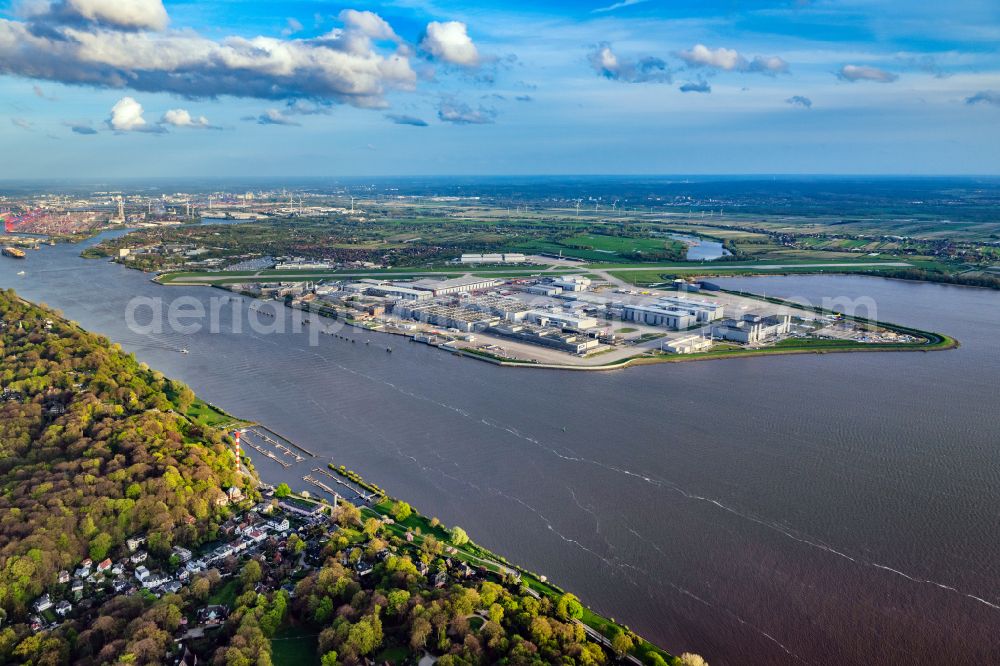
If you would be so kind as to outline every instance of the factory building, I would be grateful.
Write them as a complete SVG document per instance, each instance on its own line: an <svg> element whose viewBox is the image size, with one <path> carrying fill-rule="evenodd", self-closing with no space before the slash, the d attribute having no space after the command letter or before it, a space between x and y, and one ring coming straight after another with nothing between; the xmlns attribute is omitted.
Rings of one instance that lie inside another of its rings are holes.
<svg viewBox="0 0 1000 666"><path fill-rule="evenodd" d="M698 335L691 335L673 340L668 340L663 342L661 348L664 351L675 354L689 354L706 351L713 346L713 341Z"/></svg>
<svg viewBox="0 0 1000 666"><path fill-rule="evenodd" d="M746 314L739 320L727 319L712 327L712 337L747 344L755 344L789 334L791 324L789 315L777 315L765 317L752 314Z"/></svg>
<svg viewBox="0 0 1000 666"><path fill-rule="evenodd" d="M697 323L697 316L688 311L679 309L660 304L650 305L622 305L622 320L633 321L644 325L663 327L678 330L689 328Z"/></svg>
<svg viewBox="0 0 1000 666"><path fill-rule="evenodd" d="M582 354L599 346L598 340L565 333L557 329L521 324L510 324L491 327L488 332L512 338L532 344L549 347L576 354Z"/></svg>
<svg viewBox="0 0 1000 666"><path fill-rule="evenodd" d="M410 301L397 303L392 312L398 317L411 319L433 325L465 332L480 331L499 324L501 320L498 316L438 302L416 303Z"/></svg>
<svg viewBox="0 0 1000 666"><path fill-rule="evenodd" d="M503 280L477 277L473 276L442 280L428 279L421 279L408 283L411 288L431 293L435 297L451 294L484 290L493 288L503 284Z"/></svg>
<svg viewBox="0 0 1000 666"><path fill-rule="evenodd" d="M462 254L459 262L465 264L497 264L524 263L527 259L524 254L514 253L505 253L503 254Z"/></svg>
<svg viewBox="0 0 1000 666"><path fill-rule="evenodd" d="M600 324L596 318L588 316L580 316L575 314L540 310L532 310L526 313L526 319L540 326L556 326L575 330L582 331L597 327Z"/></svg>
<svg viewBox="0 0 1000 666"><path fill-rule="evenodd" d="M524 291L531 294L552 297L557 296L563 293L563 288L552 284L539 284L535 285L531 285L524 288Z"/></svg>
<svg viewBox="0 0 1000 666"><path fill-rule="evenodd" d="M682 330L699 323L708 323L722 318L725 310L721 304L709 301L689 299L682 297L664 297L651 304L623 304L622 309L622 319L652 326L666 327L676 330Z"/></svg>
<svg viewBox="0 0 1000 666"><path fill-rule="evenodd" d="M586 291L591 285L591 280L583 276L563 276L558 279L551 281L552 285L560 288L566 292L573 292Z"/></svg>
<svg viewBox="0 0 1000 666"><path fill-rule="evenodd" d="M521 300L501 296L483 295L469 298L461 304L469 309L481 312L487 312L499 316L506 321L520 321L525 318L529 309Z"/></svg>
<svg viewBox="0 0 1000 666"><path fill-rule="evenodd" d="M389 299L408 301L419 301L428 300L432 298L431 292L414 289L413 288L390 284L383 284L385 285L372 286L367 289L365 293L375 296L380 296Z"/></svg>
<svg viewBox="0 0 1000 666"><path fill-rule="evenodd" d="M705 323L724 318L724 307L720 304L716 302L682 297L667 296L659 299L659 302L669 306L673 308L687 311L696 316L697 321Z"/></svg>

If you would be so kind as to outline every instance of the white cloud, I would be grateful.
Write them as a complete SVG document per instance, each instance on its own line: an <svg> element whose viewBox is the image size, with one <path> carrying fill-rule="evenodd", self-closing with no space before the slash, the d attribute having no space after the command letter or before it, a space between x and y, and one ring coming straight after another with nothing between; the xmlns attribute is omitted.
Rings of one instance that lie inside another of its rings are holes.
<svg viewBox="0 0 1000 666"><path fill-rule="evenodd" d="M116 132L149 131L149 128L143 116L144 110L141 104L131 97L127 96L122 98L112 107L110 115L107 121L107 125Z"/></svg>
<svg viewBox="0 0 1000 666"><path fill-rule="evenodd" d="M702 44L697 44L689 50L679 52L677 55L689 65L696 67L707 67L720 69L728 71L743 69L747 68L747 61L736 50L723 48L712 49Z"/></svg>
<svg viewBox="0 0 1000 666"><path fill-rule="evenodd" d="M389 23L377 14L370 11L360 11L352 9L346 9L341 11L338 17L345 25L372 39L379 40L389 40L397 42L401 41Z"/></svg>
<svg viewBox="0 0 1000 666"><path fill-rule="evenodd" d="M205 116L192 117L188 110L182 109L172 109L165 112L161 119L160 124L181 128L207 129L213 127Z"/></svg>
<svg viewBox="0 0 1000 666"><path fill-rule="evenodd" d="M299 126L300 124L287 116L278 109L270 108L258 116L254 117L253 116L244 118L244 120L252 121L258 124L263 125Z"/></svg>
<svg viewBox="0 0 1000 666"><path fill-rule="evenodd" d="M468 104L446 100L442 102L439 107L438 114L439 119L445 122L464 125L473 124L490 124L495 121L496 111L482 106L477 109L473 109Z"/></svg>
<svg viewBox="0 0 1000 666"><path fill-rule="evenodd" d="M690 67L703 67L729 71L753 72L771 75L789 72L789 64L779 56L756 56L750 61L736 50L722 47L713 49L702 44L697 44L690 49L675 54Z"/></svg>
<svg viewBox="0 0 1000 666"><path fill-rule="evenodd" d="M672 74L663 60L649 56L641 58L637 61L631 59L619 57L608 42L602 42L589 54L588 58L593 69L606 78L619 81L635 83L656 82L664 82L668 83L672 81Z"/></svg>
<svg viewBox="0 0 1000 666"><path fill-rule="evenodd" d="M838 73L838 77L843 80L851 82L862 81L872 81L882 83L889 83L898 79L897 75L875 67L867 66L848 65L843 66Z"/></svg>
<svg viewBox="0 0 1000 666"><path fill-rule="evenodd" d="M349 18L349 25L318 38L294 39L229 37L216 41L189 31L157 32L115 29L72 21L50 13L30 19L45 24L0 19L0 74L118 89L173 93L192 98L213 98L221 95L280 100L303 98L348 104L365 108L384 108L384 95L390 90L414 90L417 77L406 54L398 52L385 53L374 47L368 36L376 22L370 17L365 19ZM116 26L130 23L126 13L116 17ZM130 3L115 0L109 6ZM131 24L143 24L137 17Z"/></svg>
<svg viewBox="0 0 1000 666"><path fill-rule="evenodd" d="M448 22L432 22L427 25L425 34L420 44L421 48L438 60L448 63L468 67L475 67L480 63L480 57L478 51L468 34L466 24L456 21Z"/></svg>
<svg viewBox="0 0 1000 666"><path fill-rule="evenodd" d="M788 63L779 56L755 56L748 66L749 71L767 74L772 74L787 73L789 69Z"/></svg>
<svg viewBox="0 0 1000 666"><path fill-rule="evenodd" d="M161 0L53 0L36 4L28 14L32 21L68 23L91 23L124 30L162 30L167 27L169 19Z"/></svg>

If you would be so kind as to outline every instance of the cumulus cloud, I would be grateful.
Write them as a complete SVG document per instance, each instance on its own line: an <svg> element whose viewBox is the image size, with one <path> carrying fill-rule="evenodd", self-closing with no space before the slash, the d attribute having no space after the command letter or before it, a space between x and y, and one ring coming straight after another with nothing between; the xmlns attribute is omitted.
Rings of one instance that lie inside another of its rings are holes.
<svg viewBox="0 0 1000 666"><path fill-rule="evenodd" d="M686 93L690 92L703 93L711 93L711 87L707 80L699 79L698 81L692 82L687 82L678 87L681 93Z"/></svg>
<svg viewBox="0 0 1000 666"><path fill-rule="evenodd" d="M898 80L897 75L875 67L867 66L861 66L848 64L843 66L838 73L838 77L842 80L850 82L865 81L872 81L882 83L888 83Z"/></svg>
<svg viewBox="0 0 1000 666"><path fill-rule="evenodd" d="M352 9L346 9L341 11L338 17L349 29L353 29L374 40L388 40L396 42L402 42L388 22L374 12L368 11L360 11Z"/></svg>
<svg viewBox="0 0 1000 666"><path fill-rule="evenodd" d="M52 0L47 2L43 1L29 4L26 12L30 22L43 25L51 23L83 25L88 24L124 30L164 30L168 24L168 16L161 0Z"/></svg>
<svg viewBox="0 0 1000 666"><path fill-rule="evenodd" d="M107 126L112 130L119 133L132 132L154 132L162 131L153 126L148 125L144 117L144 110L141 104L130 96L122 97L112 108L110 115L106 121Z"/></svg>
<svg viewBox="0 0 1000 666"><path fill-rule="evenodd" d="M643 57L637 60L620 57L616 54L608 42L602 42L595 47L588 57L589 62L594 70L604 77L613 80L634 83L658 82L667 83L672 82L672 73L663 60L652 56Z"/></svg>
<svg viewBox="0 0 1000 666"><path fill-rule="evenodd" d="M386 118L397 124L424 127L428 126L428 123L422 119L414 116L399 114L386 114Z"/></svg>
<svg viewBox="0 0 1000 666"><path fill-rule="evenodd" d="M33 131L34 128L31 122L23 118L11 118L11 123L15 126L23 130L28 131Z"/></svg>
<svg viewBox="0 0 1000 666"><path fill-rule="evenodd" d="M762 73L772 75L789 72L789 66L787 62L778 56L755 56L748 66L748 71Z"/></svg>
<svg viewBox="0 0 1000 666"><path fill-rule="evenodd" d="M254 122L260 125L270 125L297 126L301 124L288 117L278 109L271 108L266 110L258 116L245 117L243 120Z"/></svg>
<svg viewBox="0 0 1000 666"><path fill-rule="evenodd" d="M790 97L785 100L786 103L795 106L799 106L806 109L811 108L812 104L812 100L810 98L800 95L795 95Z"/></svg>
<svg viewBox="0 0 1000 666"><path fill-rule="evenodd" d="M982 104L986 104L1000 106L1000 92L990 91L980 91L973 95L966 98L965 103L969 105Z"/></svg>
<svg viewBox="0 0 1000 666"><path fill-rule="evenodd" d="M729 71L752 72L774 75L789 72L789 64L778 56L756 56L750 61L736 50L721 47L713 49L701 44L697 44L690 49L675 54L690 67L701 67Z"/></svg>
<svg viewBox="0 0 1000 666"><path fill-rule="evenodd" d="M160 124L180 128L207 129L216 129L209 122L205 116L193 117L190 112L184 109L172 109L165 112L160 121Z"/></svg>
<svg viewBox="0 0 1000 666"><path fill-rule="evenodd" d="M0 19L0 74L116 89L172 93L191 98L213 98L224 95L248 98L283 100L300 98L345 103L364 108L384 108L384 94L390 90L412 90L417 78L405 50L382 51L373 44L371 35L387 35L377 16L369 13L344 14L345 26L311 39L281 39L268 37L209 39L191 31L162 30L167 22L160 0L59 0L21 21Z"/></svg>
<svg viewBox="0 0 1000 666"><path fill-rule="evenodd" d="M466 104L452 101L443 101L438 110L438 116L440 120L451 123L464 125L473 124L490 124L495 122L496 112L495 110L483 107L475 109Z"/></svg>
<svg viewBox="0 0 1000 666"><path fill-rule="evenodd" d="M729 71L743 69L747 66L747 61L736 50L723 48L712 49L701 44L697 44L689 50L677 52L677 56L691 67L709 67Z"/></svg>
<svg viewBox="0 0 1000 666"><path fill-rule="evenodd" d="M457 21L441 22L435 22L428 23L423 37L420 43L420 47L434 58L443 62L465 67L477 67L480 63L480 57L477 48L468 35L466 24Z"/></svg>

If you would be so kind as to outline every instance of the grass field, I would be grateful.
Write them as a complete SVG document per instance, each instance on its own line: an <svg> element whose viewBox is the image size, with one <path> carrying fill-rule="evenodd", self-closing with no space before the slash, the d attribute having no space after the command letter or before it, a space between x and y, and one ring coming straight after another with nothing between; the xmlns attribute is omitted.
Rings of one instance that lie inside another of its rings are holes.
<svg viewBox="0 0 1000 666"><path fill-rule="evenodd" d="M317 637L311 634L300 627L289 625L280 628L272 640L272 661L275 666L317 666L320 662L317 653Z"/></svg>
<svg viewBox="0 0 1000 666"><path fill-rule="evenodd" d="M197 397L185 414L192 421L207 427L218 428L229 424L242 423L242 421L205 402Z"/></svg>
<svg viewBox="0 0 1000 666"><path fill-rule="evenodd" d="M209 597L208 603L212 605L224 605L231 609L234 607L239 591L239 580L235 578L225 583L214 593Z"/></svg>

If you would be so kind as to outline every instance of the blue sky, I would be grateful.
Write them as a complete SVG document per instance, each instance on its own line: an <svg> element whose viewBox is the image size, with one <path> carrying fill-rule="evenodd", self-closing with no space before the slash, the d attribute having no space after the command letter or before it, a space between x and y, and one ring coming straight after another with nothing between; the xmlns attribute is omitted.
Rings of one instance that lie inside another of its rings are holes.
<svg viewBox="0 0 1000 666"><path fill-rule="evenodd" d="M417 0L354 2L223 0L0 0L0 143L4 150L0 178L164 176L309 176L463 174L727 174L739 173L1000 174L1000 4L994 0L941 2L853 0L712 1L672 0L549 2Z"/></svg>

